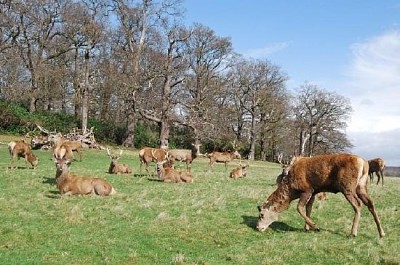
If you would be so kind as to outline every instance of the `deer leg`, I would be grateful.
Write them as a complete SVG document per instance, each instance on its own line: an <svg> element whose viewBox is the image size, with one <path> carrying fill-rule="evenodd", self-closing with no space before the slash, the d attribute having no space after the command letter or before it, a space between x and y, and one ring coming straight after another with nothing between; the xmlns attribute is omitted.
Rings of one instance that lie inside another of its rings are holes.
<svg viewBox="0 0 400 265"><path fill-rule="evenodd" d="M376 171L377 178L377 182L376 185L378 185L380 181L380 177L381 179L379 172L380 171Z"/></svg>
<svg viewBox="0 0 400 265"><path fill-rule="evenodd" d="M305 209L304 208L308 203L313 196L313 192L311 191L309 192L303 192L300 196L299 201L297 206L297 210L299 213L304 219L306 223L309 227L309 229L315 230L319 231L319 229L316 225L306 213ZM312 203L308 206L311 207L312 207ZM311 214L311 209L310 212Z"/></svg>
<svg viewBox="0 0 400 265"><path fill-rule="evenodd" d="M368 209L373 216L375 223L376 223L379 235L381 238L385 236L385 234L381 225L381 223L378 215L375 209L374 203L373 202L369 196L367 192L366 187L357 187L357 191L356 191L359 197L363 203L365 205L369 208Z"/></svg>
<svg viewBox="0 0 400 265"><path fill-rule="evenodd" d="M209 165L209 171L210 169L213 170L213 163L215 163L211 161L211 160L210 158Z"/></svg>
<svg viewBox="0 0 400 265"><path fill-rule="evenodd" d="M351 236L356 237L357 235L358 228L361 214L361 202L359 197L354 192L346 191L343 193L345 197L352 206L355 212L354 218L353 219L353 223L351 232Z"/></svg>
<svg viewBox="0 0 400 265"><path fill-rule="evenodd" d="M380 177L382 180L382 187L384 183L383 184L384 180L383 182L383 171L379 170L378 172L380 176Z"/></svg>
<svg viewBox="0 0 400 265"><path fill-rule="evenodd" d="M315 195L313 195L309 200L306 205L306 217L307 215L310 219L311 217L312 207L315 200ZM304 228L307 231L311 230L310 229L310 227L306 222Z"/></svg>

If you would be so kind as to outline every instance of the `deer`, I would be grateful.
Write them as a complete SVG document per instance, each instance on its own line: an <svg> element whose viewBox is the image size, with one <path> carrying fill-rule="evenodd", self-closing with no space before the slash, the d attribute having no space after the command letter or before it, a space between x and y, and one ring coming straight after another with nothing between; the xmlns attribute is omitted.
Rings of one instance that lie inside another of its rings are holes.
<svg viewBox="0 0 400 265"><path fill-rule="evenodd" d="M246 165L237 167L233 169L230 173L230 178L236 179L244 177L248 176L247 175L247 169L249 166L248 162Z"/></svg>
<svg viewBox="0 0 400 265"><path fill-rule="evenodd" d="M54 135L49 136L49 141L53 143L53 157L57 158L61 158L65 156L67 159L72 160L73 158L73 151L77 152L79 155L79 160L82 161L82 155L81 148L82 150L82 145L80 142L67 140L59 133Z"/></svg>
<svg viewBox="0 0 400 265"><path fill-rule="evenodd" d="M369 166L369 172L368 172L370 179L371 183L373 180L373 174L376 173L377 177L377 186L379 182L382 177L382 187L384 183L383 173L385 166L385 161L381 158L376 158L374 159L368 160Z"/></svg>
<svg viewBox="0 0 400 265"><path fill-rule="evenodd" d="M353 208L355 213L351 230L351 236L356 237L358 232L358 228L361 215L361 203L367 206L375 221L380 239L385 236L379 217L375 209L374 204L367 191L369 165L367 161L358 156L349 154L329 154L299 159L282 172L284 176L276 189L258 209L259 213L256 229L261 232L266 230L270 224L278 219L278 214L287 209L293 200L298 199L297 210L300 215L305 219L305 231L313 230L318 231L320 230L310 217L316 194L320 192L342 193Z"/></svg>
<svg viewBox="0 0 400 265"><path fill-rule="evenodd" d="M59 158L53 158L56 166L56 186L62 196L79 195L92 195L105 196L112 195L116 193L115 189L105 180L100 178L84 177L73 175L71 174L69 169L71 162L68 158L64 157Z"/></svg>
<svg viewBox="0 0 400 265"><path fill-rule="evenodd" d="M237 159L241 159L241 156L238 151L234 150L235 151L225 152L220 152L214 151L211 153L206 155L209 159L209 169L211 169L213 168L213 164L217 162L218 163L224 163L225 167L225 171L227 168L227 163L228 163L234 159L237 158Z"/></svg>
<svg viewBox="0 0 400 265"><path fill-rule="evenodd" d="M169 167L164 167L164 162L165 164L166 160L162 161L158 161L156 164L157 174L161 181L165 182L174 183L181 183L183 182L188 183L192 183L193 181L193 177L190 172L177 170Z"/></svg>
<svg viewBox="0 0 400 265"><path fill-rule="evenodd" d="M276 185L278 185L282 182L284 178L288 176L288 172L290 168L290 166L294 164L297 161L303 158L307 158L303 156L293 156L291 160L288 165L282 164L281 163L283 171L280 175L277 176L276 181ZM316 199L319 200L327 200L328 197L326 192L321 192L316 194Z"/></svg>
<svg viewBox="0 0 400 265"><path fill-rule="evenodd" d="M33 153L29 144L22 140L23 141L12 141L8 144L8 148L11 158L9 168L13 169L14 167L15 169L15 164L16 160L22 157L25 159L26 164L30 163L33 169L38 165L39 161L39 160Z"/></svg>
<svg viewBox="0 0 400 265"><path fill-rule="evenodd" d="M141 175L143 163L145 165L145 169L148 175L149 176L151 175L150 174L148 170L148 167L151 162L159 162L168 159L168 154L167 150L148 147L144 147L139 151L140 169L140 173Z"/></svg>
<svg viewBox="0 0 400 265"><path fill-rule="evenodd" d="M193 148L191 149L172 149L168 150L168 153L169 159L186 163L186 168L188 172L191 172L191 166L194 159L196 158L199 153L199 149L201 145L199 143L198 145L192 144Z"/></svg>
<svg viewBox="0 0 400 265"><path fill-rule="evenodd" d="M132 171L129 167L128 165L120 163L118 161L120 158L123 152L124 151L120 149L119 154L111 154L111 153L108 147L107 149L107 153L111 160L108 172L110 174L128 174L132 173Z"/></svg>

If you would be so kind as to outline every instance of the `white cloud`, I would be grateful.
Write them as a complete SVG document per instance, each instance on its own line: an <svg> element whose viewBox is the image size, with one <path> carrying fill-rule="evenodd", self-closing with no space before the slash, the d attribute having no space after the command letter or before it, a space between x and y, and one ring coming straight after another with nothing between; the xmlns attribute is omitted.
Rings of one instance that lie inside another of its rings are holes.
<svg viewBox="0 0 400 265"><path fill-rule="evenodd" d="M346 86L347 90L343 93L351 99L354 112L352 120L349 127L349 131L359 131L380 132L400 128L400 108L398 98L400 94L400 32L396 31L390 31L361 43L354 44L351 48L353 55L353 60L349 72L349 81Z"/></svg>
<svg viewBox="0 0 400 265"><path fill-rule="evenodd" d="M272 54L283 50L289 46L289 42L278 42L280 43L276 43L270 44L264 47L255 49L248 50L248 51L243 53L243 54L245 57L256 58L264 58L269 56Z"/></svg>
<svg viewBox="0 0 400 265"><path fill-rule="evenodd" d="M391 31L359 43L352 45L351 49L353 57L348 73L348 81L344 87L342 93L351 99L354 112L347 131L350 139L355 146L352 152L368 159L379 157L384 158L389 166L400 166L400 106L399 102L400 90L400 31Z"/></svg>

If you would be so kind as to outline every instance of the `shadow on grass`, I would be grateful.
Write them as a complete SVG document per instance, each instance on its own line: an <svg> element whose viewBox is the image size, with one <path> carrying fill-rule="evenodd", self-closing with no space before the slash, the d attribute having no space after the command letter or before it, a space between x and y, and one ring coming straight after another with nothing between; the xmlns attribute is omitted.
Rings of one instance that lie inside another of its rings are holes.
<svg viewBox="0 0 400 265"><path fill-rule="evenodd" d="M304 231L303 229L297 228L292 227L282 222L274 222L268 227L275 231ZM258 230L256 229L258 218L259 217L251 216L244 216L245 215L242 216L243 220L242 224L246 224L246 225L254 230Z"/></svg>
<svg viewBox="0 0 400 265"><path fill-rule="evenodd" d="M157 178L158 179L154 178L147 178L148 182L149 181L162 182L162 180Z"/></svg>
<svg viewBox="0 0 400 265"><path fill-rule="evenodd" d="M43 177L43 179L42 183L44 184L55 185L56 181L55 183L55 178L51 177Z"/></svg>
<svg viewBox="0 0 400 265"><path fill-rule="evenodd" d="M44 195L48 198L53 199L61 199L62 197L60 193L58 192L60 191L49 191L49 194Z"/></svg>
<svg viewBox="0 0 400 265"><path fill-rule="evenodd" d="M133 177L137 177L139 178L148 177L157 176L157 174L153 174L153 173L149 175L150 174L144 173L135 173L134 172Z"/></svg>

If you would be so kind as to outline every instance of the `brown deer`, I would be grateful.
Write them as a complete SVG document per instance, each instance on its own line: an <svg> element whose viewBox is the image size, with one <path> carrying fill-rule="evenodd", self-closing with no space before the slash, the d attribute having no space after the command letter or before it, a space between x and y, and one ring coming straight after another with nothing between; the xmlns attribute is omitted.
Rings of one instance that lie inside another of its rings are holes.
<svg viewBox="0 0 400 265"><path fill-rule="evenodd" d="M66 157L67 159L72 160L73 158L73 152L77 152L79 155L79 160L82 161L82 155L81 148L82 150L82 145L80 142L67 140L59 133L58 134L54 134L50 136L49 137L49 141L53 143L53 157L58 158Z"/></svg>
<svg viewBox="0 0 400 265"><path fill-rule="evenodd" d="M145 169L148 175L149 176L151 175L150 174L148 170L148 167L151 162L160 162L165 160L168 159L168 153L167 151L163 149L159 149L155 148L145 147L146 148L142 148L139 152L140 168L140 175L142 171L142 167L143 163L145 165Z"/></svg>
<svg viewBox="0 0 400 265"><path fill-rule="evenodd" d="M30 145L23 141L13 141L8 144L8 148L11 158L9 168L15 168L15 161L22 157L24 158L26 163L30 163L32 167L33 168L34 168L38 165L39 161L39 160L33 153L31 149Z"/></svg>
<svg viewBox="0 0 400 265"><path fill-rule="evenodd" d="M161 181L166 182L179 183L183 182L187 183L191 183L193 182L193 178L190 172L177 170L169 167L164 167L164 163L167 161L160 161L156 163L157 170L157 174L159 177Z"/></svg>
<svg viewBox="0 0 400 265"><path fill-rule="evenodd" d="M369 166L367 161L358 156L347 154L331 154L299 159L290 166L290 168L283 172L285 175L275 191L270 195L265 203L258 207L259 213L257 228L260 232L266 230L272 222L276 221L279 213L287 209L293 200L298 199L297 211L305 219L305 230L320 230L310 218L315 195L320 192L330 192L334 193L341 192L352 206L355 212L351 233L352 236L357 236L358 228L361 215L361 203L366 204L374 219L378 229L379 236L383 237L385 234L382 228L381 223L372 200L369 196L367 191L368 175Z"/></svg>
<svg viewBox="0 0 400 265"><path fill-rule="evenodd" d="M376 158L368 161L369 165L369 172L368 172L370 179L371 183L373 180L373 174L376 173L377 177L377 183L376 183L377 185L382 177L382 187L384 183L383 172L384 174L385 165L385 161L381 158Z"/></svg>
<svg viewBox="0 0 400 265"><path fill-rule="evenodd" d="M111 160L108 172L110 174L128 174L132 173L132 171L129 167L128 165L120 163L118 161L120 158L123 152L120 148L119 154L111 154L111 153L108 147L107 149L107 153Z"/></svg>
<svg viewBox="0 0 400 265"><path fill-rule="evenodd" d="M198 156L199 152L200 145L196 145L192 144L194 148L190 149L172 149L168 150L168 155L170 160L171 159L182 162L185 162L186 164L187 171L191 172L191 167L193 160Z"/></svg>
<svg viewBox="0 0 400 265"><path fill-rule="evenodd" d="M115 189L105 180L99 178L95 178L83 177L70 174L69 168L71 163L71 161L65 157L61 158L53 158L56 166L56 186L59 191L61 195L65 196L74 195L94 195L105 196L112 195L116 193Z"/></svg>
<svg viewBox="0 0 400 265"><path fill-rule="evenodd" d="M248 176L247 175L247 169L249 166L248 162L246 165L237 167L231 171L230 176L230 178L236 179L244 177Z"/></svg>
<svg viewBox="0 0 400 265"><path fill-rule="evenodd" d="M217 162L218 163L224 163L225 167L225 171L227 168L227 163L228 163L234 159L237 158L237 159L241 159L241 156L238 151L234 150L236 151L224 152L219 152L215 151L211 153L206 155L209 159L209 169L211 169L213 168L213 164Z"/></svg>

